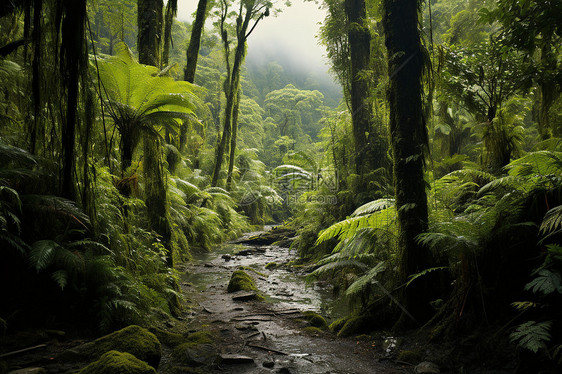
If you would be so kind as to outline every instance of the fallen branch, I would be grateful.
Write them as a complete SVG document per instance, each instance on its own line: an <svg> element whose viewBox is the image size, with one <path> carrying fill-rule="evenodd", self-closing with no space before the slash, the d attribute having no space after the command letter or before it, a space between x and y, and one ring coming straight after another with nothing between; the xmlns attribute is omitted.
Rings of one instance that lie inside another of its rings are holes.
<svg viewBox="0 0 562 374"><path fill-rule="evenodd" d="M46 347L48 345L44 344L41 344L36 346L30 347L23 349L2 354L1 353L0 358L2 358L18 354L23 353L40 348Z"/></svg>
<svg viewBox="0 0 562 374"><path fill-rule="evenodd" d="M266 351L288 356L289 354L284 352L273 349L266 347L258 345L252 344L248 344L248 346Z"/></svg>

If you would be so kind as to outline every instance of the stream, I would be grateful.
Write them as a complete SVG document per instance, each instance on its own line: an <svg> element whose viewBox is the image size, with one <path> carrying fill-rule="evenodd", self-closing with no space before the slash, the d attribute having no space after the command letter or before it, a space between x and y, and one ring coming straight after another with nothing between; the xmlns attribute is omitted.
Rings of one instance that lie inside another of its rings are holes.
<svg viewBox="0 0 562 374"><path fill-rule="evenodd" d="M315 311L325 317L329 323L349 313L346 300L335 298L330 287L306 282L304 271L282 265L296 258L296 254L285 248L274 245L257 245L225 244L212 252L195 255L193 261L185 265L181 281L184 294L195 306L186 318L192 331L211 330L214 334L223 359L219 366L211 365L202 368L204 373L348 373L352 374L373 373L399 373L408 372L386 361L380 361L382 354L372 339L351 339L338 338L330 332L307 332L304 328L310 325L302 319L302 311ZM241 267L256 280L257 289L265 297L265 301L237 301L226 290L232 272ZM162 364L159 371L166 373L166 363ZM274 262L279 266L266 268L270 262Z"/></svg>

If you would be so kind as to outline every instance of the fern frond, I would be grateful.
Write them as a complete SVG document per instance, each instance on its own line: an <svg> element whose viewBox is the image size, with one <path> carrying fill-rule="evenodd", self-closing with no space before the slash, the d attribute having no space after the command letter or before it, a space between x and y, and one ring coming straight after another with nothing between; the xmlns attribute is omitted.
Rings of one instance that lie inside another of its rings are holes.
<svg viewBox="0 0 562 374"><path fill-rule="evenodd" d="M540 292L545 295L547 295L556 292L562 294L561 279L561 275L557 272L553 272L547 269L542 269L538 271L538 276L530 282L525 285L525 290L530 290L534 293Z"/></svg>
<svg viewBox="0 0 562 374"><path fill-rule="evenodd" d="M55 253L59 247L60 248L59 244L51 240L40 240L33 243L30 253L29 258L31 264L38 272L48 267L52 262L54 258Z"/></svg>
<svg viewBox="0 0 562 374"><path fill-rule="evenodd" d="M551 234L551 233L560 231L562 228L562 205L553 208L548 211L545 215L540 226L540 231L543 235L547 234Z"/></svg>
<svg viewBox="0 0 562 374"><path fill-rule="evenodd" d="M309 275L312 277L319 277L328 273L332 273L337 271L341 271L345 269L356 269L361 271L365 271L369 268L367 265L359 261L352 259L342 260L327 263L327 264L323 265L314 271Z"/></svg>
<svg viewBox="0 0 562 374"><path fill-rule="evenodd" d="M511 341L518 344L521 348L527 349L535 353L542 349L546 349L546 343L551 340L550 330L552 325L551 321L542 322L528 321L518 326L516 330L510 336Z"/></svg>
<svg viewBox="0 0 562 374"><path fill-rule="evenodd" d="M375 281L376 281L376 277L386 269L386 266L384 262L379 262L376 266L371 269L365 274L360 277L351 284L346 291L346 295L351 297L356 295L364 291L368 287Z"/></svg>
<svg viewBox="0 0 562 374"><path fill-rule="evenodd" d="M362 215L371 214L394 206L396 200L387 198L385 199L380 199L369 202L357 208L351 215L351 217L362 216Z"/></svg>

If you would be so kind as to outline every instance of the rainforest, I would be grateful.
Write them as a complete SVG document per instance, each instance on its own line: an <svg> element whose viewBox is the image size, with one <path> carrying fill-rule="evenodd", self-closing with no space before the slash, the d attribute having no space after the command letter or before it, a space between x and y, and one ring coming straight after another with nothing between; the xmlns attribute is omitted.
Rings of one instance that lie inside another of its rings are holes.
<svg viewBox="0 0 562 374"><path fill-rule="evenodd" d="M462 373L562 373L562 1L549 0L201 0L1 0L0 5L0 374L82 373L144 374L155 373L351 373Z"/></svg>

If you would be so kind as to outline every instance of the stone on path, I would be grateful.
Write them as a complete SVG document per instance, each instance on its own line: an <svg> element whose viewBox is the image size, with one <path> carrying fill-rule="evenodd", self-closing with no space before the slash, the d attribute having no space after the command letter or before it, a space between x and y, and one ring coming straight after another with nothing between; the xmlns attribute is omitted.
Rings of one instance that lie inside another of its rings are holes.
<svg viewBox="0 0 562 374"><path fill-rule="evenodd" d="M220 355L222 365L223 364L246 364L253 363L254 359L248 356L246 356L235 354L224 354Z"/></svg>
<svg viewBox="0 0 562 374"><path fill-rule="evenodd" d="M414 372L417 374L439 374L440 372L439 367L435 364L434 363L425 361L426 362L422 362L419 364L414 368Z"/></svg>

